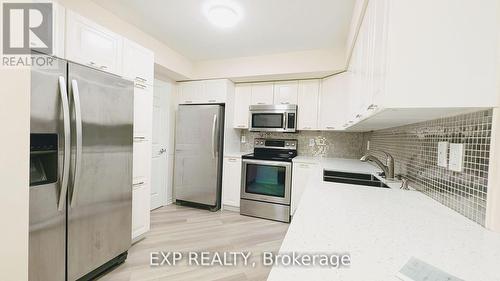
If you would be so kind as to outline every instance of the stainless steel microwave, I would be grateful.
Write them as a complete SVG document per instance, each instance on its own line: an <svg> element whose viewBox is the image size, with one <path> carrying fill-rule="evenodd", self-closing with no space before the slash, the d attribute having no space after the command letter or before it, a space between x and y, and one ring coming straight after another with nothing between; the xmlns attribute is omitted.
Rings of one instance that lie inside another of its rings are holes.
<svg viewBox="0 0 500 281"><path fill-rule="evenodd" d="M297 122L297 105L250 105L249 129L250 131L277 132L296 132Z"/></svg>

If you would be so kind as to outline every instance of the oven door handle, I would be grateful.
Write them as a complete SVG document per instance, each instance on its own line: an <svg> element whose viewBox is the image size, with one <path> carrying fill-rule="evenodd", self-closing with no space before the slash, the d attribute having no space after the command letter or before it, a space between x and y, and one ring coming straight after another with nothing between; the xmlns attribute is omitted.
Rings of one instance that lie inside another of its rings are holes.
<svg viewBox="0 0 500 281"><path fill-rule="evenodd" d="M279 166L289 168L293 165L292 164L291 162L279 161L261 160L247 159L242 159L242 163L245 164L245 163L252 164L259 164L271 166Z"/></svg>

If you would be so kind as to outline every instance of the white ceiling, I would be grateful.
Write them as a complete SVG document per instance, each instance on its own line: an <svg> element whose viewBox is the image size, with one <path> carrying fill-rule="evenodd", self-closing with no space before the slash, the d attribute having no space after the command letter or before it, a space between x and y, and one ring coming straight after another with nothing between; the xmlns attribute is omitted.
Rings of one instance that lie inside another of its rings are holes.
<svg viewBox="0 0 500 281"><path fill-rule="evenodd" d="M344 48L347 36L355 0L232 0L242 8L244 14L243 18L235 27L228 29L220 29L209 23L203 13L203 6L208 0L93 0L94 2L150 34L189 59L198 60L218 59L279 53L306 50L329 48Z"/></svg>

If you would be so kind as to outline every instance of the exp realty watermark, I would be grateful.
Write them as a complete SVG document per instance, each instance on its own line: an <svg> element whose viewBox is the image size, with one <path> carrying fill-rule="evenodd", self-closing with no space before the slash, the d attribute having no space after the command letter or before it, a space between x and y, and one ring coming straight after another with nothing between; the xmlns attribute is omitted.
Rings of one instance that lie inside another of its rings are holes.
<svg viewBox="0 0 500 281"><path fill-rule="evenodd" d="M49 55L53 54L53 3L16 3L2 2L2 19L3 23L2 36L2 66L7 67L11 67L52 66L55 59Z"/></svg>
<svg viewBox="0 0 500 281"><path fill-rule="evenodd" d="M253 267L257 266L257 262L252 259L254 255L250 252L172 252L157 251L150 253L150 266L154 267L161 266L175 266L184 263L190 266L202 266L206 267L217 266L225 266L232 267L241 266L245 267L249 266ZM326 253L301 253L293 252L276 254L272 252L263 252L258 254L259 263L265 266L302 267L321 267L334 268L349 267L351 264L351 258L349 254Z"/></svg>

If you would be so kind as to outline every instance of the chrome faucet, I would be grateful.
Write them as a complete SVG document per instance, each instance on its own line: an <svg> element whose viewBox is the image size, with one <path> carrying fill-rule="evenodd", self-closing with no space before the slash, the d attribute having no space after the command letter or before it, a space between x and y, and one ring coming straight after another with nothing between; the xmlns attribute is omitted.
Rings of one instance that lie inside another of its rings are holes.
<svg viewBox="0 0 500 281"><path fill-rule="evenodd" d="M359 160L364 162L371 161L375 163L382 169L385 174L386 179L394 179L394 159L389 153L382 151L376 151L384 154L386 159L385 160L385 164L380 161L377 157L373 156L370 152L373 152L373 150L371 151L367 151L367 153Z"/></svg>

